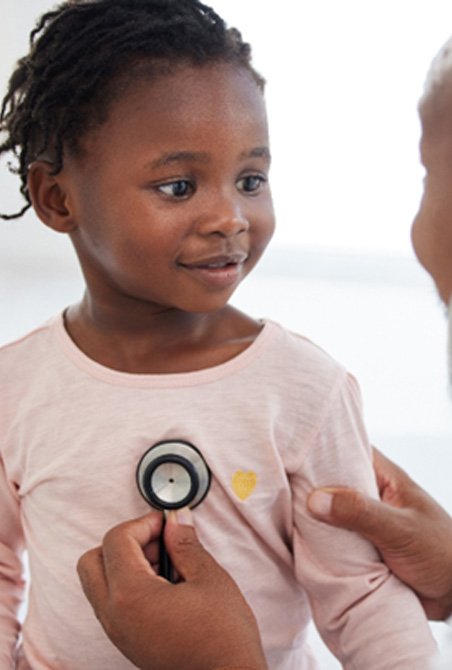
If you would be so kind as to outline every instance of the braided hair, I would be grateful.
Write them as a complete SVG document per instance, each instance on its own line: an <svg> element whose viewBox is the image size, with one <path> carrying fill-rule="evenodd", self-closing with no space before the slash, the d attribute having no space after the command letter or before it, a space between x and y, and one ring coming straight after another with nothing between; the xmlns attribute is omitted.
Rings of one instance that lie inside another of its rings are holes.
<svg viewBox="0 0 452 670"><path fill-rule="evenodd" d="M165 66L169 70L177 62L201 65L214 62L231 63L248 70L259 87L263 89L264 81L251 65L251 49L236 29L227 27L224 21L209 7L197 0L69 0L43 15L30 35L30 52L20 60L10 79L8 89L0 110L0 130L4 140L0 145L0 155L12 152L16 165L9 163L9 170L21 178L20 191L26 202L25 206L15 214L0 214L3 219L18 219L31 205L27 182L28 167L35 160L43 156L53 164L53 174L58 174L63 167L64 151L79 153L81 140L88 131L106 120L109 106L121 87L116 85L121 76L128 78L145 65L147 77Z"/></svg>

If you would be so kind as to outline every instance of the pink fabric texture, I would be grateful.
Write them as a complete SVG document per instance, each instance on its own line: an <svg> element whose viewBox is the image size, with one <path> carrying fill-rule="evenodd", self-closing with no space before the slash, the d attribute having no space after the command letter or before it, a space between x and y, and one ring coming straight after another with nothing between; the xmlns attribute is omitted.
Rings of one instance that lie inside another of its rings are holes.
<svg viewBox="0 0 452 670"><path fill-rule="evenodd" d="M319 485L348 485L377 495L356 382L345 370L311 342L267 321L254 343L235 359L213 368L190 373L159 375L135 375L110 370L87 358L69 339L60 316L0 351L1 406L0 565L0 668L14 667L16 653L20 670L120 670L133 667L109 642L83 596L75 570L81 553L97 544L111 526L149 510L137 489L134 472L141 456L153 444L166 439L183 439L200 448L212 471L213 482L207 499L193 512L200 539L239 584L257 617L271 670L310 670L316 667L306 643L306 630L312 614L323 638L347 670L424 670L436 648L417 598L386 570L372 547L352 533L331 528L312 519L306 511L306 496ZM26 621L18 644L17 608L23 591L21 555L27 547L31 577Z"/></svg>

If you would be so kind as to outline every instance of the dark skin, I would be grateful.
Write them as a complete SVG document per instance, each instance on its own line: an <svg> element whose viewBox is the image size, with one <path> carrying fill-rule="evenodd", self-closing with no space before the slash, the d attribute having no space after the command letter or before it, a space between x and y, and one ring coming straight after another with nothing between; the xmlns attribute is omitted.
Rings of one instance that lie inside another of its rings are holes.
<svg viewBox="0 0 452 670"><path fill-rule="evenodd" d="M267 670L254 615L233 580L199 543L194 528L187 524L187 510L183 510L184 524L179 524L173 512L165 528L165 541L173 562L183 580L177 584L172 584L157 576L146 558L155 561L157 553L156 539L160 533L162 521L159 512L152 512L145 517L119 525L107 533L101 546L86 553L79 561L78 570L84 591L107 634L113 642L135 665L144 670Z"/></svg>
<svg viewBox="0 0 452 670"><path fill-rule="evenodd" d="M374 461L381 501L373 500L356 491L332 488L323 489L330 497L329 505L321 514L313 508L316 493L308 500L313 514L327 523L358 532L374 544L391 570L403 581L416 591L429 618L439 620L448 618L452 613L452 518L437 502L402 470L379 452L374 449ZM441 82L437 83L423 99L419 107L422 129L420 156L425 172L422 200L412 226L412 241L418 259L433 278L440 298L448 306L452 295L452 191L450 187L452 176L452 73L445 71Z"/></svg>
<svg viewBox="0 0 452 670"><path fill-rule="evenodd" d="M88 552L79 562L79 572L85 592L110 639L141 668L161 669L151 663L162 660L161 670L174 670L180 659L168 655L169 646L161 647L160 622L155 623L156 611L148 605L159 591L160 601L170 608L171 629L190 651L189 657L197 663L196 670L201 670L208 654L207 670L213 670L225 665L232 670L246 668L259 670L267 666L261 655L256 624L236 585L199 543L192 529L169 524L166 539L167 549L187 585L181 601L177 586L168 584L163 588L148 562L156 563L158 546L153 541L160 533L161 518L154 512L150 517L122 524L107 535L102 546ZM382 501L373 500L353 490L332 488L321 490L332 496L330 513L316 516L326 522L358 532L375 544L394 573L417 592L428 616L433 619L444 619L452 613L452 583L450 566L452 561L452 519L442 508L400 468L374 449L374 464ZM196 637L204 624L206 611L211 632L208 647ZM233 621L241 620L239 636L224 623L232 613ZM137 619L147 623L143 628L129 622ZM186 619L186 609L191 611L189 626ZM105 569L105 563L113 564L113 568ZM140 580L134 576L141 571ZM229 638L226 631L233 632Z"/></svg>
<svg viewBox="0 0 452 670"><path fill-rule="evenodd" d="M349 489L329 488L320 490L331 497L329 510L319 513L314 504L316 493L311 494L308 504L313 515L330 524L357 532L374 544L391 571L414 590L419 597L428 617L433 620L443 620L452 615L452 519L446 511L399 467L374 448L374 464L381 500L374 500L359 492Z"/></svg>
<svg viewBox="0 0 452 670"><path fill-rule="evenodd" d="M96 362L111 369L138 374L163 374L193 371L218 365L242 353L261 331L261 324L227 304L235 289L256 265L274 232L274 216L268 180L270 157L266 115L262 93L248 71L217 63L208 67L176 66L172 73L150 81L142 77L119 87L122 96L113 102L106 121L83 137L78 155L66 151L62 172L54 175L51 161L41 160L31 164L28 183L33 205L40 219L55 231L69 235L78 257L87 286L82 301L66 310L65 327L79 349ZM235 583L197 542L193 528L166 530L167 548L184 582L174 587L155 575L151 566L156 560L156 540L162 526L159 514L108 533L102 546L83 558L79 568L85 591L109 637L139 668L208 670L228 666L261 670L266 667L255 619ZM168 613L168 622L154 619L162 609ZM114 567L124 565L127 556L126 575ZM186 642L182 659L178 653L182 640ZM218 597L228 610L216 608Z"/></svg>
<svg viewBox="0 0 452 670"><path fill-rule="evenodd" d="M225 68L221 78L207 68L191 72L187 85L187 70L165 79L158 96L147 96L148 88L157 91L156 84L134 83L123 100L114 104L108 122L85 139L82 156L69 156L60 175L51 175L51 164L40 160L30 168L30 191L36 211L47 226L71 236L88 285L83 301L66 312L67 329L81 350L96 361L111 368L134 373L182 372L217 365L237 355L255 339L261 325L226 304L240 280L253 268L271 237L274 223L269 190L256 182L268 172L268 143L263 102L256 87L247 74ZM136 659L136 630L131 631L125 642L120 623L124 612L122 596L130 597L130 581L124 586L121 575L109 573L118 598L107 604L86 591L111 639L132 659ZM228 602L216 589L216 580L199 580L192 596L203 602ZM413 557L400 555L400 560L392 560L392 569L416 590L419 583L418 572L405 569ZM406 483L405 505L415 510L412 482ZM144 172L144 166L172 152L172 160ZM229 269L205 268L205 261L229 260ZM434 524L437 510L423 497L427 520ZM382 545L377 532L367 534L387 556L394 549ZM94 563L85 565L95 582L102 578ZM393 491L405 481L400 471L391 478ZM339 517L324 519L349 528L355 523ZM147 136L149 119L160 119L158 128ZM196 197L183 189L193 180L196 184ZM163 137L167 144L154 154L156 142ZM183 117L176 112L183 107L192 111ZM387 502L398 505L395 496L388 495ZM182 151L192 156L175 157L173 153ZM143 145L151 155L140 158ZM179 140L191 136L190 146ZM161 103L160 113L155 109L156 99ZM250 641L241 640L241 651ZM427 596L435 602L443 596ZM236 647L229 647L233 659ZM418 527L413 519L412 532ZM142 172L134 172L136 164Z"/></svg>
<svg viewBox="0 0 452 670"><path fill-rule="evenodd" d="M131 84L111 108L107 121L84 137L82 151L78 156L68 155L61 173L52 177L50 164L40 160L31 166L29 184L34 207L43 221L53 229L70 234L86 280L86 292L82 302L66 312L66 328L79 348L92 359L108 367L130 373L166 373L192 371L219 364L241 353L255 338L262 326L227 303L238 284L253 269L273 234L274 218L268 182L269 156L266 115L262 94L248 73L226 65L198 67L179 66L174 73L150 82L142 79Z"/></svg>
<svg viewBox="0 0 452 670"><path fill-rule="evenodd" d="M420 146L420 158L425 171L422 199L412 227L412 236L413 246L419 261L433 278L441 300L448 306L452 293L452 270L451 266L452 246L452 228L450 224L452 213L452 199L450 186L452 175L452 141L451 137L452 125L450 114L452 103L452 75L450 71L444 74L442 83L437 85L422 101L419 108L422 131Z"/></svg>

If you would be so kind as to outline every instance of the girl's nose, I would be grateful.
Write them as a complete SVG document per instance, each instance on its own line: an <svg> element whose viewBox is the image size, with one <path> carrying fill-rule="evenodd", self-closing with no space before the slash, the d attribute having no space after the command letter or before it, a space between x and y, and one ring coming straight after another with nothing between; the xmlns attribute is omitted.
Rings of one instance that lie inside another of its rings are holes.
<svg viewBox="0 0 452 670"><path fill-rule="evenodd" d="M238 205L233 203L218 202L213 204L210 210L201 216L198 228L198 232L203 235L209 235L216 234L225 237L233 237L249 230L249 222L244 212Z"/></svg>

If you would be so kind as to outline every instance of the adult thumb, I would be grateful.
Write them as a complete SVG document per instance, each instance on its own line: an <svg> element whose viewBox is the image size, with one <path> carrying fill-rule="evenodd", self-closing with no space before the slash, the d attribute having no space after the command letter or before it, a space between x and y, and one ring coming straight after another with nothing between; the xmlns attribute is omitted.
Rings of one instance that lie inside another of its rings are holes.
<svg viewBox="0 0 452 670"><path fill-rule="evenodd" d="M188 507L169 513L165 526L164 535L165 547L178 574L186 581L191 581L202 575L204 579L214 572L222 569L202 545L197 536L193 523L193 518Z"/></svg>
<svg viewBox="0 0 452 670"><path fill-rule="evenodd" d="M319 489L311 493L308 499L308 508L311 514L318 519L329 524L359 533L379 548L392 544L398 540L406 527L406 520L404 511L351 489L328 489Z"/></svg>

